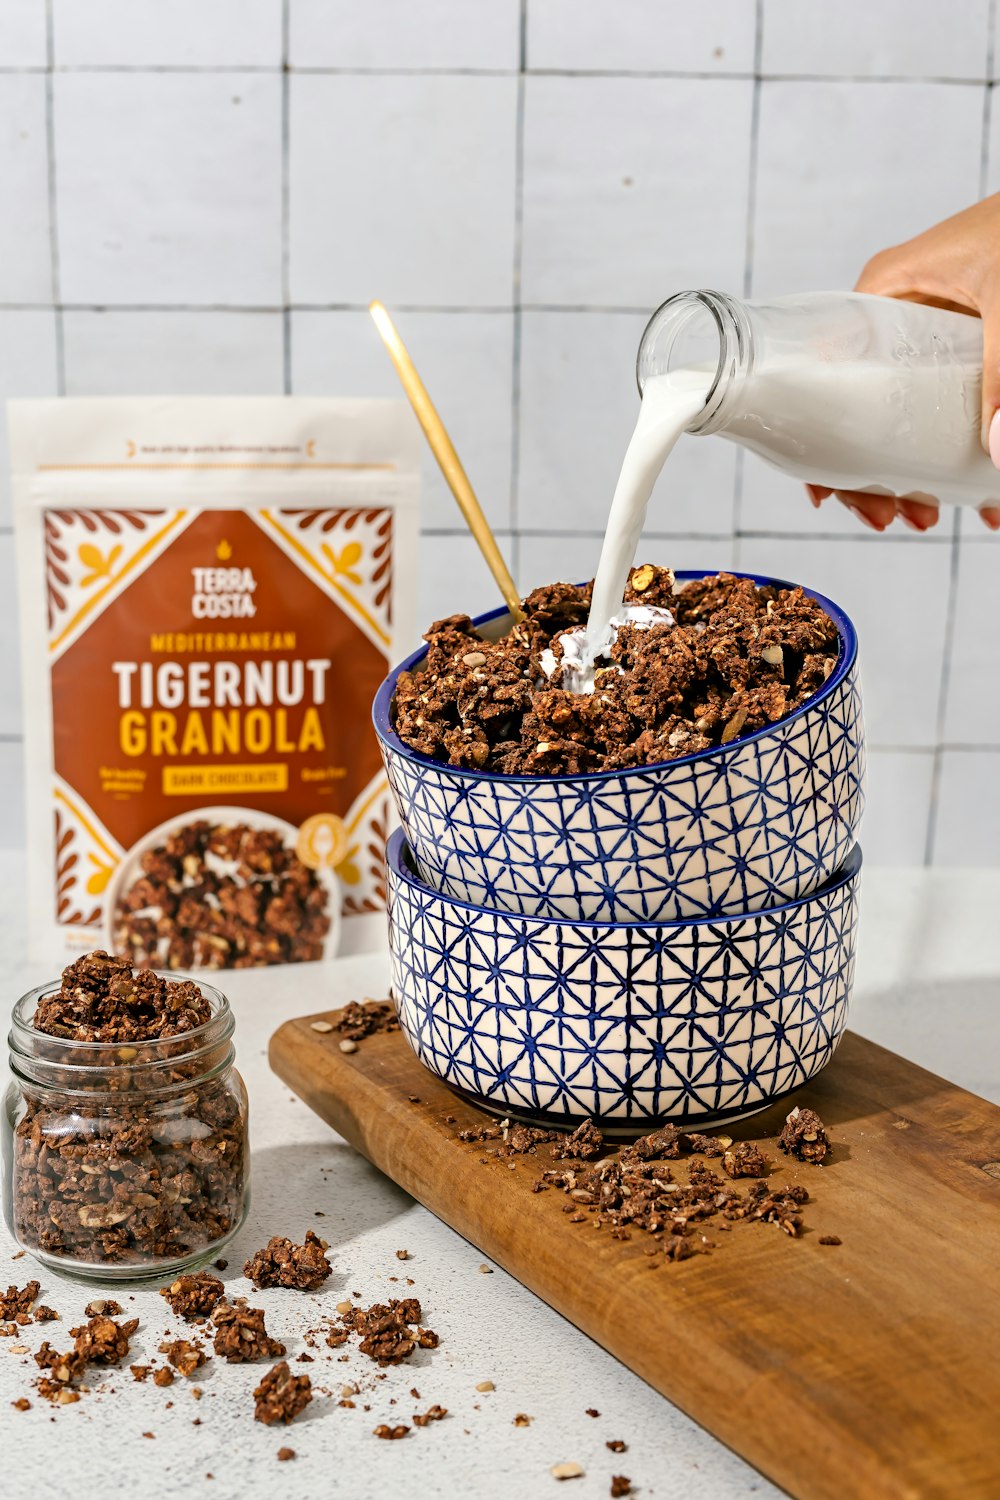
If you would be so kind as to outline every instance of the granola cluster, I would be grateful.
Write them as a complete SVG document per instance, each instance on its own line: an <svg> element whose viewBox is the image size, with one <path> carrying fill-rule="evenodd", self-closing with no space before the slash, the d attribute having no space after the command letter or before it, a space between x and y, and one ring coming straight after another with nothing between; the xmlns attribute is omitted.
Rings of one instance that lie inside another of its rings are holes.
<svg viewBox="0 0 1000 1500"><path fill-rule="evenodd" d="M40 1001L32 1024L43 1035L95 1045L73 1053L78 1072L72 1097L53 1087L21 1082L22 1114L15 1128L12 1195L15 1232L26 1247L75 1262L135 1264L180 1259L224 1239L240 1222L246 1180L246 1119L242 1101L223 1070L206 1073L204 1061L185 1063L183 1037L211 1019L210 1004L192 981L173 983L97 951L67 967L59 990Z"/></svg>
<svg viewBox="0 0 1000 1500"><path fill-rule="evenodd" d="M256 1288L283 1287L304 1290L317 1290L331 1273L331 1265L325 1254L328 1245L308 1229L303 1245L298 1246L286 1237L273 1236L265 1247L257 1251L244 1265L244 1274Z"/></svg>
<svg viewBox="0 0 1000 1500"><path fill-rule="evenodd" d="M624 601L669 612L650 623L629 622L619 629L608 660L598 668L593 694L568 691L563 680L563 635L586 625L592 588L559 583L537 589L523 601L525 618L495 643L479 637L469 617L461 614L436 622L427 633L428 653L421 671L401 674L396 689L395 727L401 739L414 750L451 765L508 774L577 774L655 764L727 743L788 716L818 690L835 667L840 649L837 628L818 603L798 589L765 588L724 573L688 582L676 592L672 571L646 564L632 570Z"/></svg>
<svg viewBox="0 0 1000 1500"><path fill-rule="evenodd" d="M436 1348L439 1343L438 1335L431 1329L421 1326L422 1316L421 1304L415 1296L401 1299L392 1299L386 1304L376 1303L367 1309L351 1308L342 1313L341 1324L332 1327L327 1337L328 1346L336 1348L345 1342L349 1331L360 1337L360 1351L381 1366L397 1364L410 1357L416 1348Z"/></svg>
<svg viewBox="0 0 1000 1500"><path fill-rule="evenodd" d="M200 820L186 826L141 857L142 874L119 900L115 913L115 945L136 965L169 969L204 968L242 968L321 959L331 920L327 914L327 892L316 873L307 867L276 831L251 828L247 824L223 825Z"/></svg>

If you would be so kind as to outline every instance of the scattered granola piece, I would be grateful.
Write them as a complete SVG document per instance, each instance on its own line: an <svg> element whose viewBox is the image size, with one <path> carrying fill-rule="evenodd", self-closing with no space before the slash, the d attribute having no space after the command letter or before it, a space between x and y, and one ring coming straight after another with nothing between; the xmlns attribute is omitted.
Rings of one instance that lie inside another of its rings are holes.
<svg viewBox="0 0 1000 1500"><path fill-rule="evenodd" d="M112 1299L97 1298L88 1303L85 1309L85 1315L89 1318L103 1315L111 1317L121 1316L123 1309L121 1304Z"/></svg>
<svg viewBox="0 0 1000 1500"><path fill-rule="evenodd" d="M599 1128L590 1120L585 1120L567 1137L557 1143L553 1150L553 1157L560 1159L590 1160L600 1156L604 1149L604 1140Z"/></svg>
<svg viewBox="0 0 1000 1500"><path fill-rule="evenodd" d="M620 1500L620 1497L626 1497L632 1495L631 1480L626 1476L620 1475L612 1476L610 1487L610 1494L614 1500Z"/></svg>
<svg viewBox="0 0 1000 1500"><path fill-rule="evenodd" d="M255 1419L269 1425L279 1422L288 1424L308 1405L312 1398L311 1381L307 1375L293 1376L286 1361L281 1361L269 1370L254 1391L255 1405Z"/></svg>
<svg viewBox="0 0 1000 1500"><path fill-rule="evenodd" d="M380 1439L389 1440L398 1440L406 1437L410 1430L408 1426L402 1424L394 1426L390 1426L386 1424L381 1424L373 1430L373 1435Z"/></svg>
<svg viewBox="0 0 1000 1500"><path fill-rule="evenodd" d="M818 1164L824 1160L830 1148L829 1136L820 1117L812 1110L796 1107L788 1115L777 1143L781 1150L801 1160Z"/></svg>
<svg viewBox="0 0 1000 1500"><path fill-rule="evenodd" d="M165 1365L156 1370L153 1376L153 1383L160 1388L166 1388L173 1384L175 1378L173 1369L169 1365Z"/></svg>
<svg viewBox="0 0 1000 1500"><path fill-rule="evenodd" d="M188 1321L203 1318L210 1314L225 1295L225 1288L222 1281L207 1271L201 1271L193 1274L184 1274L178 1277L168 1286L160 1290L160 1295L165 1298L174 1313Z"/></svg>
<svg viewBox="0 0 1000 1500"><path fill-rule="evenodd" d="M43 1304L37 1304L33 1310L33 1316L36 1323L41 1323L51 1321L59 1320L59 1314L53 1309L47 1305ZM112 1303L111 1306L117 1309L119 1313L123 1310L117 1303Z"/></svg>
<svg viewBox="0 0 1000 1500"><path fill-rule="evenodd" d="M597 1409L591 1408L585 1409L585 1414L592 1418L600 1418L600 1413Z"/></svg>
<svg viewBox="0 0 1000 1500"><path fill-rule="evenodd" d="M431 1423L444 1419L448 1414L447 1409L435 1403L423 1414L415 1413L412 1418L414 1426L425 1427Z"/></svg>
<svg viewBox="0 0 1000 1500"><path fill-rule="evenodd" d="M131 1374L136 1382L144 1382L147 1378L152 1368L151 1365L132 1364L129 1367Z"/></svg>
<svg viewBox="0 0 1000 1500"><path fill-rule="evenodd" d="M214 1353L229 1363L251 1362L267 1358L279 1358L286 1353L285 1345L270 1337L266 1331L263 1310L246 1307L235 1307L224 1303L216 1307L211 1319L215 1326ZM299 1355L299 1360L311 1361L311 1356Z"/></svg>
<svg viewBox="0 0 1000 1500"><path fill-rule="evenodd" d="M358 1044L349 1037L339 1042L339 1049L342 1054L349 1055L358 1052Z"/></svg>
<svg viewBox="0 0 1000 1500"><path fill-rule="evenodd" d="M277 1451L277 1457L278 1461L283 1462L289 1461L295 1459L296 1455L296 1451L290 1447L284 1446Z"/></svg>
<svg viewBox="0 0 1000 1500"><path fill-rule="evenodd" d="M606 1446L611 1452L620 1453L627 1451L627 1444L622 1440L606 1440Z"/></svg>
<svg viewBox="0 0 1000 1500"><path fill-rule="evenodd" d="M271 1287L282 1287L312 1291L318 1289L331 1273L331 1265L324 1252L329 1246L311 1230L307 1230L304 1243L298 1246L285 1237L273 1236L263 1249L257 1251L244 1265L244 1274L259 1289Z"/></svg>
<svg viewBox="0 0 1000 1500"><path fill-rule="evenodd" d="M405 1249L400 1249L395 1252L396 1258L402 1261L405 1261L411 1258L410 1252Z"/></svg>
<svg viewBox="0 0 1000 1500"><path fill-rule="evenodd" d="M528 1427L534 1419L526 1413L516 1413L513 1419L512 1425L519 1427Z"/></svg>
<svg viewBox="0 0 1000 1500"><path fill-rule="evenodd" d="M843 1243L840 1237L836 1235L824 1235L819 1237L818 1244L826 1246L838 1246Z"/></svg>
<svg viewBox="0 0 1000 1500"><path fill-rule="evenodd" d="M310 1023L310 1028L321 1034L331 1033L334 1029L333 1023L325 1020L318 1020Z"/></svg>
<svg viewBox="0 0 1000 1500"><path fill-rule="evenodd" d="M481 1274L493 1274L493 1268L483 1263L481 1263L478 1268Z"/></svg>
<svg viewBox="0 0 1000 1500"><path fill-rule="evenodd" d="M24 1397L21 1397L11 1402L12 1407L19 1412L23 1412L31 1409L31 1401Z"/></svg>
<svg viewBox="0 0 1000 1500"><path fill-rule="evenodd" d="M687 1149L704 1157L711 1158L722 1157L727 1149L732 1146L732 1139L727 1136L714 1137L696 1133L684 1132L684 1139Z"/></svg>
<svg viewBox="0 0 1000 1500"><path fill-rule="evenodd" d="M348 1040L358 1041L377 1033L398 1031L399 1025L394 1006L389 1002L368 1001L362 1003L352 1002L341 1011L334 1023L334 1029Z"/></svg>
<svg viewBox="0 0 1000 1500"><path fill-rule="evenodd" d="M0 1320L13 1320L18 1323L22 1317L27 1318L40 1290L40 1282L32 1279L20 1290L14 1285L8 1286L6 1293L0 1294Z"/></svg>
<svg viewBox="0 0 1000 1500"><path fill-rule="evenodd" d="M87 1324L70 1330L70 1335L74 1338L76 1353L84 1363L118 1365L128 1355L131 1338L138 1326L138 1317L119 1324L108 1316L97 1316L91 1318Z"/></svg>
<svg viewBox="0 0 1000 1500"><path fill-rule="evenodd" d="M770 1170L771 1162L753 1142L742 1142L726 1148L721 1162L724 1170L730 1178L748 1177L753 1178L766 1177Z"/></svg>
<svg viewBox="0 0 1000 1500"><path fill-rule="evenodd" d="M494 1390L495 1388L494 1382L490 1380L485 1380L476 1384L475 1388L477 1392L489 1392Z"/></svg>
<svg viewBox="0 0 1000 1500"><path fill-rule="evenodd" d="M577 1463L570 1461L556 1464L549 1469L552 1477L560 1481L582 1477L586 1471Z"/></svg>
<svg viewBox="0 0 1000 1500"><path fill-rule="evenodd" d="M207 1362L207 1357L201 1348L188 1340L180 1339L161 1343L158 1351L166 1355L171 1365L187 1378Z"/></svg>

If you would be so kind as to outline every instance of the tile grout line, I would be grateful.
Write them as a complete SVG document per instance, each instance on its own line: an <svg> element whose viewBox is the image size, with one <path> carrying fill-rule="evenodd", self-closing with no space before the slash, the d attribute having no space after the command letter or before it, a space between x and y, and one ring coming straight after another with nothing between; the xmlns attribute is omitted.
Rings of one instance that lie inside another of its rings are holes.
<svg viewBox="0 0 1000 1500"><path fill-rule="evenodd" d="M519 491L521 440L522 282L525 101L527 49L527 0L520 0L519 15L517 96L515 120L515 166L512 277L512 301L513 305L511 363L511 461L509 507L509 518L512 537L510 567L517 586L521 590L520 569Z"/></svg>
<svg viewBox="0 0 1000 1500"><path fill-rule="evenodd" d="M764 81L864 85L931 85L955 87L980 87L993 81L989 77L968 75L950 76L935 74L833 74L802 72L762 72L758 75L749 70L618 69L430 67L406 68L298 66L291 70L299 74L317 76L382 77L511 77L522 71L526 76L592 79L611 78L615 79L690 80L705 82L748 81L759 75ZM265 75L279 73L281 64L101 64L80 64L0 66L0 76L39 75L46 73L88 75Z"/></svg>
<svg viewBox="0 0 1000 1500"><path fill-rule="evenodd" d="M46 47L45 100L47 179L49 222L50 272L52 288L52 309L54 320L57 395L66 395L64 311L61 300L61 283L58 230L54 96L54 25L53 0L45 0Z"/></svg>
<svg viewBox="0 0 1000 1500"><path fill-rule="evenodd" d="M290 396L292 387L291 317L290 306L290 72L289 68L290 0L282 0L281 28L282 42L281 103L281 246L282 352L283 365L282 376L283 393Z"/></svg>

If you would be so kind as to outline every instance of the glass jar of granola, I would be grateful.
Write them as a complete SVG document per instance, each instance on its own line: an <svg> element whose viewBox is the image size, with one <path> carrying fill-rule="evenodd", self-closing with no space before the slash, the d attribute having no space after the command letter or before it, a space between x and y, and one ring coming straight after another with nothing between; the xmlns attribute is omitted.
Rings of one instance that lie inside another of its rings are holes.
<svg viewBox="0 0 1000 1500"><path fill-rule="evenodd" d="M213 987L174 975L132 969L128 962L95 952L70 966L59 981L28 992L14 1008L8 1042L12 1077L4 1110L2 1163L4 1219L21 1246L52 1268L105 1281L161 1277L211 1259L244 1222L249 1200L246 1088L234 1066L234 1019L227 998Z"/></svg>

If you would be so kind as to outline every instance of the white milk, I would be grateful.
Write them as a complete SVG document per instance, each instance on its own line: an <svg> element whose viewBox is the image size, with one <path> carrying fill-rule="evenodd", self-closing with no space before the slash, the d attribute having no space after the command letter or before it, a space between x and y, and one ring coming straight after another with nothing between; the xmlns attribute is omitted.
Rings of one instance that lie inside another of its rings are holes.
<svg viewBox="0 0 1000 1500"><path fill-rule="evenodd" d="M624 618L646 626L654 621L643 617L649 607L626 607L623 612L623 597L644 524L649 499L657 477L679 437L703 407L713 376L701 371L681 370L651 378L646 382L636 427L628 446L612 502L595 581L591 608L585 633L571 632L562 638L566 668L565 686L571 691L593 692L595 661L605 657Z"/></svg>
<svg viewBox="0 0 1000 1500"><path fill-rule="evenodd" d="M951 361L894 366L868 361L816 361L789 359L767 361L747 379L734 384L725 424L718 435L746 446L790 476L830 487L978 506L1000 497L1000 475L981 445L982 368Z"/></svg>

